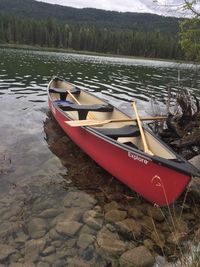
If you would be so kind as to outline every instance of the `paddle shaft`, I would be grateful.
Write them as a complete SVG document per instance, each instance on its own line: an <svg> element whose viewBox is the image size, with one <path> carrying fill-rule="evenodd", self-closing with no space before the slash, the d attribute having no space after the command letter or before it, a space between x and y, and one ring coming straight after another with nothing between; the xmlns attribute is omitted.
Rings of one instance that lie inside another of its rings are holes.
<svg viewBox="0 0 200 267"><path fill-rule="evenodd" d="M81 105L81 104L72 93L68 90L67 91L68 93L75 102L79 105ZM90 119L95 119L95 116L89 113L88 116Z"/></svg>
<svg viewBox="0 0 200 267"><path fill-rule="evenodd" d="M72 127L89 126L99 126L110 123L115 122L126 122L137 121L137 119L135 118L129 118L127 119L119 119L101 120L82 120L66 121L66 123ZM168 118L166 117L142 117L144 118L140 118L140 120L147 120L145 121L152 120L162 120Z"/></svg>
<svg viewBox="0 0 200 267"><path fill-rule="evenodd" d="M133 101L132 105L135 112L137 122L140 132L144 148L144 152L149 154L152 155L154 154L149 150L146 139L142 125L142 123L139 116L136 105L135 101Z"/></svg>

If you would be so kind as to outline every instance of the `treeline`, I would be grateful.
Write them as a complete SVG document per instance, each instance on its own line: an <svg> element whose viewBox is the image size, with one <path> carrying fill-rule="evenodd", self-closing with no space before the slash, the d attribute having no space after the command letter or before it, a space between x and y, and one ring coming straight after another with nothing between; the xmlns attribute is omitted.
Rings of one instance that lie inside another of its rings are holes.
<svg viewBox="0 0 200 267"><path fill-rule="evenodd" d="M123 12L109 11L91 8L87 8L79 9L71 7L63 6L32 0L0 0L0 14L13 15L21 16L38 20L42 18L45 19L52 17L59 21L71 24L71 23L75 23L87 25L94 25L109 28L127 29L132 30L149 32L150 31L159 31L164 33L175 34L179 31L179 25L180 19L172 17L159 16L155 14L141 13Z"/></svg>
<svg viewBox="0 0 200 267"><path fill-rule="evenodd" d="M36 46L47 47L70 49L82 51L86 51L117 54L120 55L141 56L148 57L167 58L178 59L183 58L183 54L180 48L179 42L174 36L158 32L148 32L128 30L113 29L104 27L88 25L72 24L67 24L50 18L45 20L37 20L26 18L4 15L0 15L0 44L23 44Z"/></svg>

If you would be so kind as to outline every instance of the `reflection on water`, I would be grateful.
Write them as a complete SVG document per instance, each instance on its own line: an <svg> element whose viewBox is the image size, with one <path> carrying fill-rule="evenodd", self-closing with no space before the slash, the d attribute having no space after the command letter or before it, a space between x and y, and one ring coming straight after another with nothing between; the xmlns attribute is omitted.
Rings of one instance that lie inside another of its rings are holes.
<svg viewBox="0 0 200 267"><path fill-rule="evenodd" d="M175 63L149 60L130 59L43 52L0 49L0 55L0 165L0 263L4 264L29 262L29 266L79 266L110 266L115 263L115 258L133 246L130 242L118 235L112 226L105 229L105 225L102 207L107 202L114 200L123 203L130 199L135 201L135 205L144 204L137 196L99 167L83 153L66 137L48 112L46 90L47 85L53 75L59 76L95 94L108 100L128 113L132 113L130 102L136 98L141 114L148 113L151 108L150 98L154 97L161 108L167 97L167 88L166 84L171 83L174 91L177 91L177 70L181 69L181 77L187 77L185 85L191 87L194 93L199 97L200 74L197 74L197 79L193 77L194 73L191 69L191 65L180 65ZM105 244L105 233L116 243L119 250L115 251L109 242ZM114 257L110 262L107 253L114 253ZM101 248L99 252L98 241ZM105 251L106 245L109 251Z"/></svg>

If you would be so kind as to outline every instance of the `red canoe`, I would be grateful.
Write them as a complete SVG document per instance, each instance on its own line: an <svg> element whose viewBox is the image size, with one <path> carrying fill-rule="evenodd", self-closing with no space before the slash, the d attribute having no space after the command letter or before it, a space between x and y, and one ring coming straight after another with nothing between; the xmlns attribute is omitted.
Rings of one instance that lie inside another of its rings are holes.
<svg viewBox="0 0 200 267"><path fill-rule="evenodd" d="M160 206L168 205L172 203L177 199L187 186L193 175L199 175L198 170L188 162L173 151L154 135L147 127L143 127L145 137L148 147L152 154L144 153L143 144L140 131L135 120L130 120L130 117L111 105L95 96L85 91L80 89L69 83L58 78L54 78L48 85L48 100L50 109L53 115L68 136L84 151L101 166L115 177L149 201ZM96 121L101 121L106 123L89 126L83 126L73 127L69 125L69 121L75 121L79 120L80 125L92 125L91 120Z"/></svg>

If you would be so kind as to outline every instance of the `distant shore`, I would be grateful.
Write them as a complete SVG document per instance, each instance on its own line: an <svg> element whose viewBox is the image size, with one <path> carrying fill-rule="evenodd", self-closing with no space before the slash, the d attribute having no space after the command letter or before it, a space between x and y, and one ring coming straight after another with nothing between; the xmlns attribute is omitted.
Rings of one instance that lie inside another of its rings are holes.
<svg viewBox="0 0 200 267"><path fill-rule="evenodd" d="M108 57L125 58L134 59L149 60L164 61L178 63L192 64L195 62L188 61L163 58L156 58L132 56L115 54L108 53L104 53L88 51L81 51L70 49L59 48L47 47L35 46L19 44L0 44L0 49L3 48L9 48L26 50L43 51L49 52L68 53L79 54L84 55L101 56Z"/></svg>

